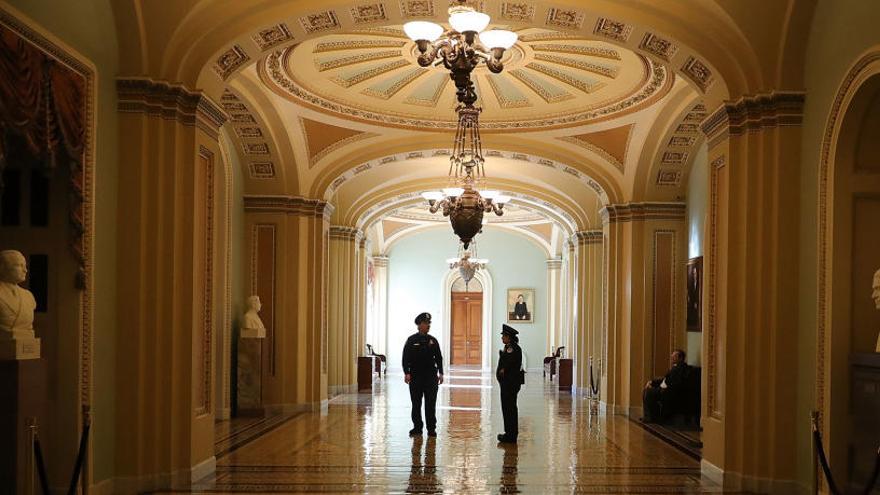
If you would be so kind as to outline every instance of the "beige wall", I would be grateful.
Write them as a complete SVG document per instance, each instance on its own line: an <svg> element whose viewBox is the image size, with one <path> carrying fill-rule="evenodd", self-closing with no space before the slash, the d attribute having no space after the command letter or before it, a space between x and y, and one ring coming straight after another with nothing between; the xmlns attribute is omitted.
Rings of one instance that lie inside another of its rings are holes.
<svg viewBox="0 0 880 495"><path fill-rule="evenodd" d="M97 69L96 147L95 170L94 295L97 302L94 309L93 381L95 390L101 390L101 394L94 394L92 436L94 457L92 461L94 481L110 478L114 471L114 423L115 407L114 378L116 315L116 266L117 126L115 79L118 65L116 29L109 0L78 0L74 2L61 2L50 0L12 0L7 3L0 2L0 8L9 5L23 15L22 21L30 23L31 27L68 46L89 60Z"/></svg>

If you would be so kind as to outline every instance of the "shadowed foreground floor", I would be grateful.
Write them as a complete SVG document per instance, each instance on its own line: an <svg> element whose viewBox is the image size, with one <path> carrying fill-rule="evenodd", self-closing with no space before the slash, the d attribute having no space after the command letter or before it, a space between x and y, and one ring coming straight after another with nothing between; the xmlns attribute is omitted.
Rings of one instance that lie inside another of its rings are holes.
<svg viewBox="0 0 880 495"><path fill-rule="evenodd" d="M536 373L531 373L519 397L521 440L517 446L501 446L494 440L502 425L498 387L489 374L471 370L452 370L438 396L438 438L408 438L411 426L408 390L401 376L392 374L376 382L373 394L348 394L333 398L324 412L295 414L275 428L218 457L216 473L192 486L167 492L220 493L543 493L720 493L718 485L700 476L699 463L655 437L624 417L590 417L586 400L559 393Z"/></svg>

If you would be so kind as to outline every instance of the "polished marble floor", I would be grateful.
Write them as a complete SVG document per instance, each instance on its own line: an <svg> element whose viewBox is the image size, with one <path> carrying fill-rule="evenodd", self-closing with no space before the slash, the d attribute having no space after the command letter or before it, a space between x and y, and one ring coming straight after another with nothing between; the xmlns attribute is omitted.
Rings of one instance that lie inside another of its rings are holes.
<svg viewBox="0 0 880 495"><path fill-rule="evenodd" d="M390 374L377 381L372 394L347 394L332 399L324 412L293 415L282 424L218 457L216 474L192 486L174 492L213 493L475 493L720 493L720 487L701 476L698 462L655 437L625 417L590 417L587 401L556 391L554 386L545 383L539 373L530 373L519 398L520 433L518 446L501 446L494 440L502 425L499 391L490 374L464 369L450 371L438 395L438 438L409 438L410 410L408 391L401 375Z"/></svg>

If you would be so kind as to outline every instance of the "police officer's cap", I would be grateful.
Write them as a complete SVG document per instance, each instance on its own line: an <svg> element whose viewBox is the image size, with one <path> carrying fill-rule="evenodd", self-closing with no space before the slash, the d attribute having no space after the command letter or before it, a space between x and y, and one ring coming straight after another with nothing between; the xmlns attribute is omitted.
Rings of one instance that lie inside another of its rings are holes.
<svg viewBox="0 0 880 495"><path fill-rule="evenodd" d="M415 318L415 324L418 325L422 323L423 322L425 322L429 324L431 323L431 317L430 313L424 312L420 314Z"/></svg>
<svg viewBox="0 0 880 495"><path fill-rule="evenodd" d="M518 333L518 331L512 327L509 326L505 324L502 324L502 335L507 335L513 337L515 337Z"/></svg>

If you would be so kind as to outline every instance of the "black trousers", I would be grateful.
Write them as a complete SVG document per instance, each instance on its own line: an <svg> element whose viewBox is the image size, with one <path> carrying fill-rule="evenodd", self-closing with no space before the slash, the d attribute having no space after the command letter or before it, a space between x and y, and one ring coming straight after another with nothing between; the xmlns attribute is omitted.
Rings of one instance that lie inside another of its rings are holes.
<svg viewBox="0 0 880 495"><path fill-rule="evenodd" d="M661 417L662 411L662 389L659 387L650 387L643 390L643 410L644 420L647 422L660 422L663 418Z"/></svg>
<svg viewBox="0 0 880 495"><path fill-rule="evenodd" d="M411 417L415 429L422 429L423 425L421 412L423 397L425 408L425 424L429 431L436 430L436 399L438 391L438 384L436 375L420 376L413 375L409 385L412 408Z"/></svg>
<svg viewBox="0 0 880 495"><path fill-rule="evenodd" d="M502 411L504 422L504 434L511 438L516 439L518 435L518 418L517 397L521 387L521 384L505 384L501 383L501 399Z"/></svg>

